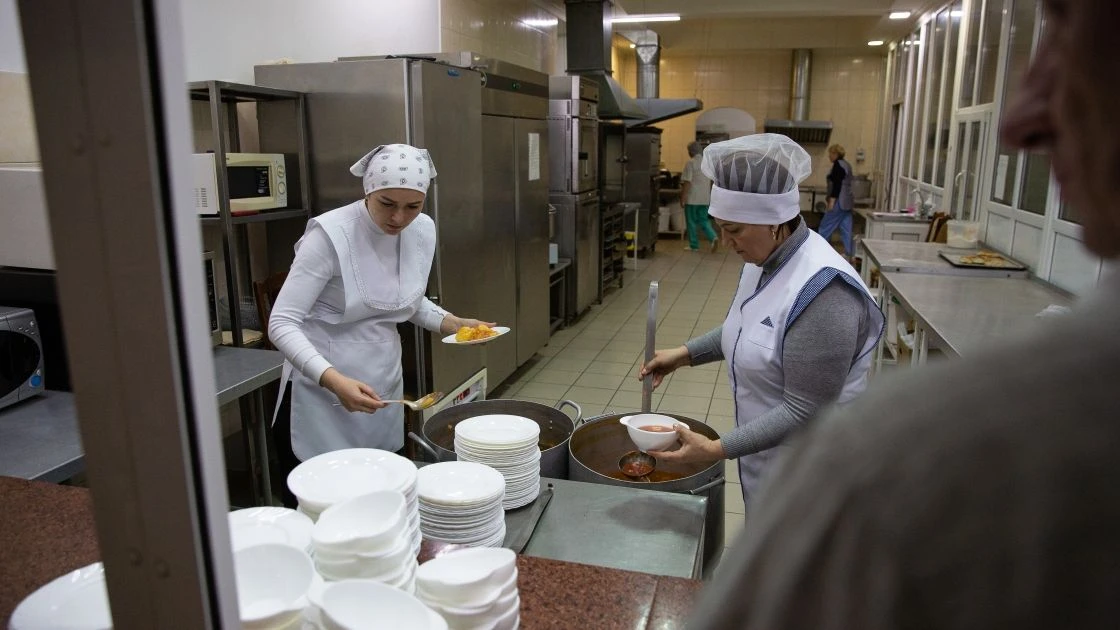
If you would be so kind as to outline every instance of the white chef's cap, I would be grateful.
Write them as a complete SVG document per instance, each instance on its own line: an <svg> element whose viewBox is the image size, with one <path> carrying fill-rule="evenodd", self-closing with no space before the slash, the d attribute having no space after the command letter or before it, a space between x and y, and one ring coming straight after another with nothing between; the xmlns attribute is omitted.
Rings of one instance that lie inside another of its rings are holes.
<svg viewBox="0 0 1120 630"><path fill-rule="evenodd" d="M351 167L350 172L354 175L362 178L364 191L366 195L381 189L400 188L416 190L426 194L431 180L436 176L436 170L427 150L421 149L405 144L391 144L376 147Z"/></svg>
<svg viewBox="0 0 1120 630"><path fill-rule="evenodd" d="M712 144L705 149L700 170L713 182L709 210L711 216L724 221L762 225L778 225L797 217L800 212L800 200L798 186L812 171L811 158L803 148L787 136L776 134L754 134Z"/></svg>

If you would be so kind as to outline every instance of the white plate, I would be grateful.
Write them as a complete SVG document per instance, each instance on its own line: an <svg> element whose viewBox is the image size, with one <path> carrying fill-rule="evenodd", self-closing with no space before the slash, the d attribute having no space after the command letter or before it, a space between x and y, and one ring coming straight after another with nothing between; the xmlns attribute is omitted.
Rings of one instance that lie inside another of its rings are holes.
<svg viewBox="0 0 1120 630"><path fill-rule="evenodd" d="M45 628L65 628L69 630L109 630L112 624L103 566L98 562L59 577L35 591L18 605L9 622L9 630L37 630Z"/></svg>
<svg viewBox="0 0 1120 630"><path fill-rule="evenodd" d="M288 476L287 483L292 492L298 497L306 512L321 511L337 502L379 490L392 490L408 494L408 490L415 484L417 469L412 462L393 453L381 450L356 448L339 450L318 455L301 463Z"/></svg>
<svg viewBox="0 0 1120 630"><path fill-rule="evenodd" d="M454 333L443 338L442 342L446 344L459 345L471 345L487 343L496 339L511 331L509 327L501 326L496 326L491 328L498 334L482 339L464 342L460 342L456 340L456 334Z"/></svg>
<svg viewBox="0 0 1120 630"><path fill-rule="evenodd" d="M457 439L462 439L468 447L479 445L492 448L518 445L527 442L538 442L541 427L535 422L527 418L514 415L495 414L491 415L478 416L461 421L454 426Z"/></svg>
<svg viewBox="0 0 1120 630"><path fill-rule="evenodd" d="M233 550L255 545L272 543L287 545L305 551L310 547L311 534L314 524L310 517L295 510L279 507L254 507L235 511L228 514Z"/></svg>
<svg viewBox="0 0 1120 630"><path fill-rule="evenodd" d="M465 506L490 503L503 494L505 487L504 477L495 470L482 464L456 461L432 464L418 470L418 487L421 503L438 504L446 506Z"/></svg>

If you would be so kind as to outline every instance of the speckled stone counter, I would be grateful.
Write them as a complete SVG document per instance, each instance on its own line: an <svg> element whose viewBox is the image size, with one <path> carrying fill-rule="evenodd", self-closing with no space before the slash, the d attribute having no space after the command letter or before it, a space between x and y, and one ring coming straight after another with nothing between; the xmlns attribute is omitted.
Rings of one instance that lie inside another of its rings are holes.
<svg viewBox="0 0 1120 630"><path fill-rule="evenodd" d="M682 627L702 582L523 556L518 556L522 627L531 630L539 628L577 628L600 630L666 630ZM89 490L5 477L0 477L0 584L0 619L6 628L8 617L21 600L40 586L60 575L95 561L99 558Z"/></svg>

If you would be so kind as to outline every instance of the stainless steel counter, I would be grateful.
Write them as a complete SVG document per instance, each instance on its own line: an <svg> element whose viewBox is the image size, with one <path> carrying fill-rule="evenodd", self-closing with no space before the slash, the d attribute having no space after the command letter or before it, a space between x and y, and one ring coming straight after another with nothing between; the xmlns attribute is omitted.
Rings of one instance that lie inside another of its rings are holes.
<svg viewBox="0 0 1120 630"><path fill-rule="evenodd" d="M84 470L84 459L73 393L48 391L42 395L0 411L0 475L52 482L60 482ZM219 347L214 349L215 383L219 407L253 392L259 398L260 388L280 377L283 358L280 352L241 348ZM254 439L256 450L264 441L264 404L258 400L252 405L259 408L252 412L255 418L243 418L243 424Z"/></svg>
<svg viewBox="0 0 1120 630"><path fill-rule="evenodd" d="M705 497L562 480L541 478L542 488L552 483L553 495L523 553L525 555L673 577L697 578L701 576L707 502ZM507 532L513 532L530 516L532 505L506 513Z"/></svg>
<svg viewBox="0 0 1120 630"><path fill-rule="evenodd" d="M949 275L971 277L1008 278L1029 278L1029 270L1017 271L1003 269L975 269L955 267L937 254L943 250L959 253L972 253L980 250L950 250L945 243L933 243L870 239L863 239L861 244L871 264L863 264L863 275L865 282L869 282L872 264L883 272Z"/></svg>
<svg viewBox="0 0 1120 630"><path fill-rule="evenodd" d="M920 365L925 362L928 345L932 344L951 356L965 357L975 353L979 348L1034 323L1036 314L1050 305L1069 306L1073 301L1068 295L1031 279L984 278L888 272L881 275L885 295L897 298L903 308L912 314L916 323L916 348L911 363Z"/></svg>

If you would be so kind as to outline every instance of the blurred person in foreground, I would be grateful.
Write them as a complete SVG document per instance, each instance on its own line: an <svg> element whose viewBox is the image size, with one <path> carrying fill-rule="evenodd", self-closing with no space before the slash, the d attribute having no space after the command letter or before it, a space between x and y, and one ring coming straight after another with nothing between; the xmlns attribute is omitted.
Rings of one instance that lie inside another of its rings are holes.
<svg viewBox="0 0 1120 630"><path fill-rule="evenodd" d="M1120 628L1120 404L1113 389L1120 380L1120 277L1110 271L1070 315L972 358L922 369L884 388L872 388L851 406L823 418L799 439L762 492L741 536L697 605L690 628L794 629L983 628L1049 629ZM1007 144L1050 152L1063 198L1080 210L1087 248L1111 263L1120 253L1120 211L1112 191L1120 171L1120 125L1114 98L1120 90L1120 49L1115 43L1112 0L1047 0L1045 32L1021 91L1006 113L1002 134Z"/></svg>

